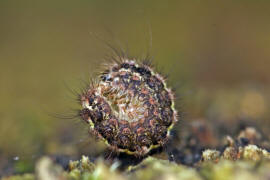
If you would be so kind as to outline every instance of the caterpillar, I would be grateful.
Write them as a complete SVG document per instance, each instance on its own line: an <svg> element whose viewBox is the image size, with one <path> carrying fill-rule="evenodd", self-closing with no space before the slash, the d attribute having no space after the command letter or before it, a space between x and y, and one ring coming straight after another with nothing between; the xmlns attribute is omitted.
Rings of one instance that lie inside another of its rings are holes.
<svg viewBox="0 0 270 180"><path fill-rule="evenodd" d="M167 143L170 136L170 132L177 120L177 111L175 110L174 95L172 91L168 88L164 78L159 74L154 71L152 66L146 61L141 61L123 56L114 57L112 62L106 65L104 69L92 83L91 83L84 92L80 94L79 100L81 107L79 114L82 120L88 124L89 128L89 132L106 143L109 148L117 152L121 152L141 157L145 156L152 150L163 146Z"/></svg>

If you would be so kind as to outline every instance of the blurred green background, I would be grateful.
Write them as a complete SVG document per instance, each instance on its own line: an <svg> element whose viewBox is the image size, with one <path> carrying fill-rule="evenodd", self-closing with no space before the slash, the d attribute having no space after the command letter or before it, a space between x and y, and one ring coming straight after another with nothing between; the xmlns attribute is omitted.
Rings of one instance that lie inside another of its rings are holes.
<svg viewBox="0 0 270 180"><path fill-rule="evenodd" d="M38 1L0 0L0 7L0 146L0 158L8 160L18 156L20 160L45 154L55 154L74 155L80 153L94 153L98 152L94 141L88 140L86 126L77 119L56 118L69 116L73 115L73 110L79 107L74 96L70 92L68 88L78 90L83 87L84 81L90 79L104 61L104 56L111 53L104 42L108 42L117 47L122 47L129 50L131 56L140 57L148 53L153 57L153 62L164 73L169 75L169 85L175 87L178 97L177 104L184 117L183 122L190 122L198 119L221 124L225 122L233 127L235 122L240 119L250 121L260 125L268 136L269 117L270 47L270 2L266 0L214 1L206 1L198 0L182 1L178 0L172 1L119 1L89 0L69 1Z"/></svg>

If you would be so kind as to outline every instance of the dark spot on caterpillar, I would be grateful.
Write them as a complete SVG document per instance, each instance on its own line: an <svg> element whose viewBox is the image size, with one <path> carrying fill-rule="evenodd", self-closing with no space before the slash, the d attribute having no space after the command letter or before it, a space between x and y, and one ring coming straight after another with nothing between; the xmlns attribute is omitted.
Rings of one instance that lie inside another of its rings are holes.
<svg viewBox="0 0 270 180"><path fill-rule="evenodd" d="M139 73L140 75L148 77L151 76L151 72L145 68L143 67L140 67L136 68L135 72Z"/></svg>
<svg viewBox="0 0 270 180"><path fill-rule="evenodd" d="M137 140L140 145L149 147L151 144L151 140L148 136L144 135L142 135L138 137Z"/></svg>
<svg viewBox="0 0 270 180"><path fill-rule="evenodd" d="M128 69L130 67L129 64L125 63L124 62L121 66L121 68Z"/></svg>

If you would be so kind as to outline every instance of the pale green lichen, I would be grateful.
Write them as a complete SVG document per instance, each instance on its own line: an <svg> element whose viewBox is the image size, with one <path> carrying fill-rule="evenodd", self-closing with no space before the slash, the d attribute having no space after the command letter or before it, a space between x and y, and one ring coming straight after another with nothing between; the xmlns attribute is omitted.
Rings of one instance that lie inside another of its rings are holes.
<svg viewBox="0 0 270 180"><path fill-rule="evenodd" d="M261 151L262 158L259 161L252 159L247 160L243 158L240 158L235 161L226 160L222 156L217 163L216 159L219 152L215 150L207 150L204 154L210 157L208 161L203 161L197 166L198 168L189 167L171 162L167 160L163 160L151 157L149 157L142 161L139 165L130 167L124 171L116 170L119 166L119 162L116 162L109 166L104 160L100 159L95 162L97 163L92 163L87 157L83 156L81 160L77 161L71 161L69 165L70 171L64 171L60 166L55 164L50 158L46 157L40 159L36 166L36 174L28 174L20 176L13 176L8 178L4 178L4 180L20 180L47 179L80 180L122 180L129 179L133 180L137 179L152 180L166 180L168 179L175 180L179 179L184 180L201 180L205 179L210 180L240 179L251 180L255 179L265 180L269 179L270 175L269 171L270 167L270 162L268 158L264 159L265 155L269 156L268 152ZM246 151L253 152L253 150L260 151L260 148L252 146L246 148Z"/></svg>
<svg viewBox="0 0 270 180"><path fill-rule="evenodd" d="M63 178L64 174L62 173L64 172L62 167L53 163L51 159L47 157L43 157L37 162L36 167L36 178L40 180L49 180L47 179L53 180L57 180Z"/></svg>
<svg viewBox="0 0 270 180"><path fill-rule="evenodd" d="M194 168L192 168L181 165L176 164L172 162L170 162L166 160L162 160L150 157L146 158L142 163L137 166L130 169L130 171L134 171L134 173L130 174L129 178L130 177L133 179L142 179L146 180L159 179L170 179L174 180L178 179L185 180L192 179L196 180L200 180L202 179L199 175Z"/></svg>
<svg viewBox="0 0 270 180"><path fill-rule="evenodd" d="M234 160L234 161L238 159L238 155L237 151L235 147L227 147L224 151L222 155L222 158L228 160Z"/></svg>
<svg viewBox="0 0 270 180"><path fill-rule="evenodd" d="M206 149L208 150L203 151L202 156L202 160L205 161L218 161L218 160L220 156L220 152L216 150Z"/></svg>
<svg viewBox="0 0 270 180"><path fill-rule="evenodd" d="M204 179L213 180L220 180L235 179L256 180L265 180L269 179L270 175L269 170L270 166L270 162L263 162L258 164L258 163L251 161L242 161L244 160L234 161L222 160L217 164L212 164L214 163L207 164L203 164L201 168L200 172Z"/></svg>
<svg viewBox="0 0 270 180"><path fill-rule="evenodd" d="M1 180L35 180L35 176L32 174L26 174L22 175L17 175L9 177L5 177Z"/></svg>
<svg viewBox="0 0 270 180"><path fill-rule="evenodd" d="M240 153L242 158L248 160L258 161L263 159L264 158L270 159L270 153L265 150L260 148L255 145L250 145L246 146L242 148L241 147L239 151Z"/></svg>
<svg viewBox="0 0 270 180"><path fill-rule="evenodd" d="M238 149L237 149L234 147L227 147L222 154L220 151L208 149L202 152L202 161L209 161L218 162L220 158L222 158L228 160L234 160L234 161L239 159L255 161L260 161L264 159L270 159L270 154L267 150L257 147L259 146L253 145L248 145L244 147L238 147Z"/></svg>
<svg viewBox="0 0 270 180"><path fill-rule="evenodd" d="M257 179L263 180L269 179L270 175L269 171L270 167L270 152L255 145L248 145L243 147L228 146L223 153L217 150L208 149L202 152L202 160L195 166L198 168L189 167L166 160L157 159L153 157L149 157L145 159L138 165L129 167L123 171L117 170L121 162L116 161L110 165L102 159L98 159L95 163L91 162L87 156L82 156L81 160L74 161L70 161L68 171L64 171L62 167L56 164L48 157L44 157L37 161L35 170L35 174L27 174L20 176L5 177L4 180L34 180L32 179L45 180L49 179L54 180L60 179L67 180L104 180L108 179L112 180L139 179L150 180L154 179L163 180L167 179L196 180L200 180L205 179L209 180L242 179L250 180Z"/></svg>
<svg viewBox="0 0 270 180"><path fill-rule="evenodd" d="M70 171L68 175L70 178L79 179L85 174L89 173L89 174L94 172L95 168L95 165L91 162L87 156L82 156L81 160L79 161L70 161L69 165L69 169Z"/></svg>

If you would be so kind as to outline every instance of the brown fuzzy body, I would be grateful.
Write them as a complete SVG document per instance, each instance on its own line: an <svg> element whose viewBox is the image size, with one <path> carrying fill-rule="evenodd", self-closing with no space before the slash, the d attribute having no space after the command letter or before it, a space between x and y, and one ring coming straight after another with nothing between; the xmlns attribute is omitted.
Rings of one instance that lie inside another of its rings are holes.
<svg viewBox="0 0 270 180"><path fill-rule="evenodd" d="M139 63L132 60L121 60L121 63L115 63L110 66L102 73L97 81L85 93L81 95L81 103L83 108L80 113L83 120L90 124L90 131L97 136L105 140L110 147L118 152L124 152L141 156L146 155L150 150L164 145L168 139L170 129L177 120L177 114L174 108L174 100L171 91L167 88L163 78L158 74L154 73L152 69L148 65Z"/></svg>

